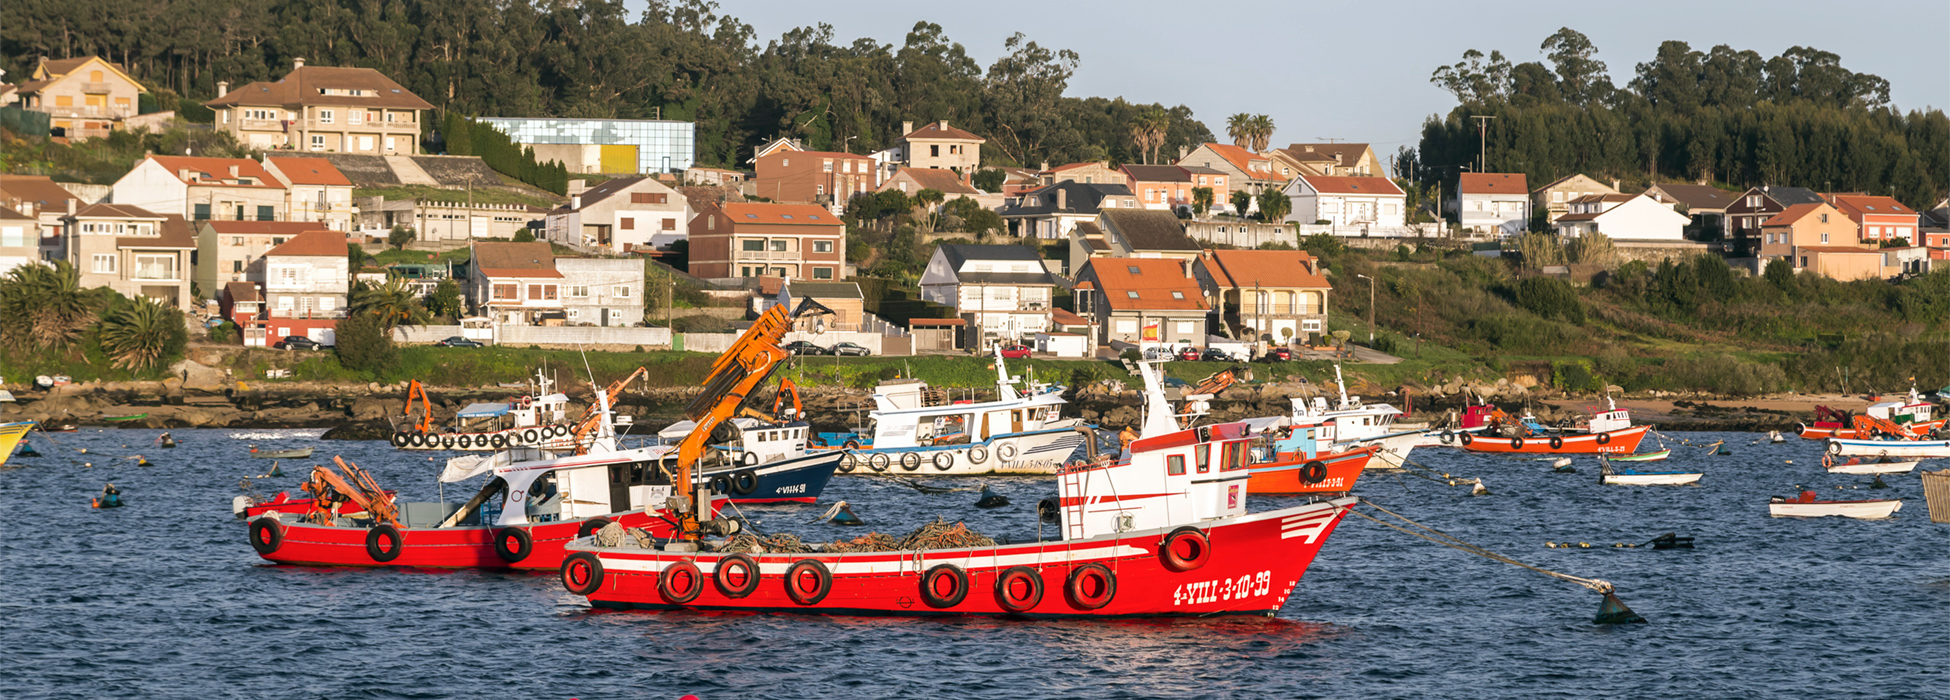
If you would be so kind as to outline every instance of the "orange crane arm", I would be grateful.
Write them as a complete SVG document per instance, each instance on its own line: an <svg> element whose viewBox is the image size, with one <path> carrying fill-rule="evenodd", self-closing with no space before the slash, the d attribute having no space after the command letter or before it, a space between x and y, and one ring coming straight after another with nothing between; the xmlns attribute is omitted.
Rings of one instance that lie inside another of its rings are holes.
<svg viewBox="0 0 1950 700"><path fill-rule="evenodd" d="M408 386L406 401L402 416L411 420L416 397L420 403L422 411L422 417L418 422L412 425L421 432L431 432L433 428L431 413L431 403L422 384L417 380L412 380Z"/></svg>
<svg viewBox="0 0 1950 700"><path fill-rule="evenodd" d="M353 478L349 481L325 465L315 465L312 472L312 484L306 485L316 498L321 495L317 484L321 482L360 506L377 522L384 522L398 525L396 508L366 472L346 462L339 456L333 460Z"/></svg>

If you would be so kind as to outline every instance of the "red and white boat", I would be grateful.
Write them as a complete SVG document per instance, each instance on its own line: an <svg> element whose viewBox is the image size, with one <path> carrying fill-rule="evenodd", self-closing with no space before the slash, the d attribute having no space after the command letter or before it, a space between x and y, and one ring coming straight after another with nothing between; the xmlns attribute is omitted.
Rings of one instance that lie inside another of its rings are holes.
<svg viewBox="0 0 1950 700"><path fill-rule="evenodd" d="M1060 539L964 548L855 553L751 554L717 552L691 535L656 546L602 546L591 538L570 543L561 571L566 587L598 609L696 609L863 615L1005 615L1035 617L1101 617L1242 614L1271 615L1283 607L1321 547L1357 499L1343 498L1252 514L1245 511L1249 472L1241 459L1229 470L1213 456L1246 451L1253 438L1244 422L1189 428L1179 428L1160 387L1156 368L1142 362L1148 409L1143 431L1123 455L1072 463L1058 473Z"/></svg>
<svg viewBox="0 0 1950 700"><path fill-rule="evenodd" d="M1292 428L1290 436L1273 440L1270 446L1264 449L1264 457L1250 466L1249 493L1265 495L1306 495L1337 494L1349 492L1380 447L1371 445L1339 451L1330 451L1325 444L1314 439L1315 428Z"/></svg>
<svg viewBox="0 0 1950 700"><path fill-rule="evenodd" d="M1482 453L1547 454L1634 454L1651 426L1631 426L1629 412L1620 408L1608 396L1606 411L1593 411L1587 424L1578 429L1558 434L1542 434L1522 428L1529 434L1504 438L1492 431L1476 434L1465 433L1458 436L1458 440L1466 451Z"/></svg>
<svg viewBox="0 0 1950 700"><path fill-rule="evenodd" d="M1816 406L1816 422L1811 426L1806 424L1800 424L1800 436L1807 439L1841 438L1846 439L1868 439L1874 435L1864 434L1864 429L1875 433L1879 426L1887 428L1892 424L1906 430L1913 436L1924 436L1945 427L1946 420L1933 418L1935 406L1922 398L1913 386L1905 399L1873 403L1865 409L1864 415L1878 421L1868 421L1852 420L1848 413L1823 406Z"/></svg>
<svg viewBox="0 0 1950 700"><path fill-rule="evenodd" d="M1776 517L1815 517L1836 516L1863 519L1881 519L1890 517L1902 507L1901 500L1855 500L1829 501L1817 500L1817 494L1810 489L1793 498L1773 497L1769 505L1770 515Z"/></svg>

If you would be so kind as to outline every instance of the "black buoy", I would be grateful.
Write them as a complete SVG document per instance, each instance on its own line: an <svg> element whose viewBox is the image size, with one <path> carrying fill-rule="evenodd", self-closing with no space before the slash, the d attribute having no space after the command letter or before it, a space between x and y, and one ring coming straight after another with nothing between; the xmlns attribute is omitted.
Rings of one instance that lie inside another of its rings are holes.
<svg viewBox="0 0 1950 700"><path fill-rule="evenodd" d="M43 455L30 445L23 444L16 453L15 456L20 457L38 457Z"/></svg>
<svg viewBox="0 0 1950 700"><path fill-rule="evenodd" d="M1606 591L1603 595L1599 612L1594 620L1594 624L1617 624L1648 623L1645 619L1634 612L1620 600L1616 596L1614 592Z"/></svg>
<svg viewBox="0 0 1950 700"><path fill-rule="evenodd" d="M975 506L979 508L989 509L1002 507L1010 505L1010 501L1007 497L993 493L985 483L981 489L980 497Z"/></svg>
<svg viewBox="0 0 1950 700"><path fill-rule="evenodd" d="M1874 481L1866 488L1873 489L1886 489L1890 488L1883 479L1881 474L1876 475Z"/></svg>
<svg viewBox="0 0 1950 700"><path fill-rule="evenodd" d="M1650 543L1655 550L1662 550L1684 548L1693 549L1694 538L1689 536L1681 537L1672 532L1668 532L1654 538Z"/></svg>
<svg viewBox="0 0 1950 700"><path fill-rule="evenodd" d="M849 504L845 501L839 501L821 516L820 520L843 526L865 526L864 520L858 517L851 509Z"/></svg>
<svg viewBox="0 0 1950 700"><path fill-rule="evenodd" d="M1049 524L1060 524L1060 501L1054 497L1049 497L1040 500L1037 505L1038 518L1041 522Z"/></svg>

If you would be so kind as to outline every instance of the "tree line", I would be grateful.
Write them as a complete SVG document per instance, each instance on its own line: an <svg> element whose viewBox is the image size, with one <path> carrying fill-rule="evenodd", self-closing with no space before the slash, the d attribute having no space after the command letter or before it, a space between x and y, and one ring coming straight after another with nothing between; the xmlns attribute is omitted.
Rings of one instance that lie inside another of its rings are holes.
<svg viewBox="0 0 1950 700"><path fill-rule="evenodd" d="M837 44L831 26L797 28L761 45L753 29L706 0L653 1L634 19L620 0L152 0L20 0L0 5L0 66L16 77L30 73L38 57L100 55L125 66L137 80L195 101L210 99L219 79L235 84L282 77L298 57L311 64L376 68L445 111L478 116L673 119L696 122L699 162L734 167L750 157L755 146L776 137L800 138L814 149L866 151L892 146L902 122L947 121L988 138L984 160L1023 165L1084 161L1144 162L1175 155L1178 147L1212 141L1212 133L1185 107L1063 95L1082 57L1070 50L1046 47L1019 34L1004 41L1004 55L984 69L934 23L918 22L898 46L867 39Z"/></svg>
<svg viewBox="0 0 1950 700"><path fill-rule="evenodd" d="M1950 120L1937 108L1902 112L1889 103L1889 82L1877 76L1847 70L1835 54L1797 45L1772 58L1720 44L1703 53L1680 41L1663 42L1652 61L1636 65L1633 78L1623 87L1614 86L1589 39L1567 27L1550 36L1540 47L1548 60L1513 64L1499 52L1467 51L1457 64L1436 68L1430 81L1455 95L1459 104L1447 114L1426 120L1418 148L1398 154L1397 175L1452 188L1458 173L1478 166L1479 134L1475 115L1492 116L1486 134L1488 171L1525 173L1534 188L1573 173L1634 182L1706 181L1737 189L1763 184L1888 195L1924 210L1937 204L1950 182Z"/></svg>

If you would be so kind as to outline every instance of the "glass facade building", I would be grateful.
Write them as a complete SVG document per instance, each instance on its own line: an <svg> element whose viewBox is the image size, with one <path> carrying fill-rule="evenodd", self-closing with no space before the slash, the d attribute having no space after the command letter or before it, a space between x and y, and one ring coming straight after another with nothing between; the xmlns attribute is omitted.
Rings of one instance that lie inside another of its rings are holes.
<svg viewBox="0 0 1950 700"><path fill-rule="evenodd" d="M695 124L687 121L555 118L505 118L483 117L475 120L492 125L508 134L515 143L525 145L597 146L602 148L602 159L605 164L613 163L616 157L634 151L637 173L670 173L689 169L693 165L695 149Z"/></svg>

